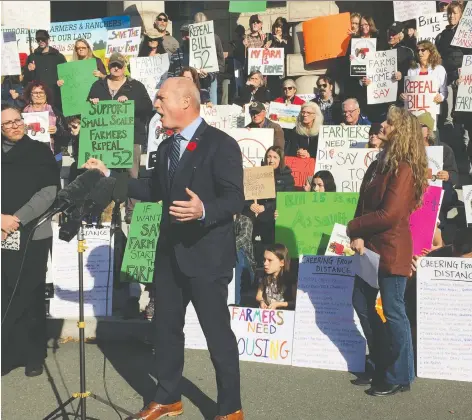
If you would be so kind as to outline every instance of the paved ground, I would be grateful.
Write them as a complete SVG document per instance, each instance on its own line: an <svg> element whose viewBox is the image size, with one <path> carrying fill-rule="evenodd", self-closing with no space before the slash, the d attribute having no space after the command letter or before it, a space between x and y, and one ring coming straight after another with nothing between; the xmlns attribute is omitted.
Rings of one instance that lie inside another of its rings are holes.
<svg viewBox="0 0 472 420"><path fill-rule="evenodd" d="M413 391L387 398L376 398L366 395L363 388L352 386L349 381L355 377L348 373L241 362L242 397L247 419L252 420L378 420L382 419L397 420L472 420L472 383L419 379L415 382ZM57 405L59 400L65 401L71 393L79 391L78 361L78 343L66 343L54 352L51 348L46 363L48 372L37 378L25 378L23 369L19 368L2 378L2 420L40 420ZM153 366L150 348L140 343L109 342L104 345L87 344L87 389L105 398L102 376L103 368L103 353L108 359L106 373L108 390L112 401L132 411L141 409L143 398L148 398L154 382L149 375L149 366ZM187 350L184 387L184 415L178 418L183 420L212 419L215 414L216 388L213 369L207 351ZM101 420L119 419L114 411L90 399L87 403L88 415ZM68 418L60 415L60 419Z"/></svg>

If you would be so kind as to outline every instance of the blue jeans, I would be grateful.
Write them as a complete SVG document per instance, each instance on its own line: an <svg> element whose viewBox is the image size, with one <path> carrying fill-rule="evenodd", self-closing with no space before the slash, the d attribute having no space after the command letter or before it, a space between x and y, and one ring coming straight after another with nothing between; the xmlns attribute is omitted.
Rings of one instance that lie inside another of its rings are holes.
<svg viewBox="0 0 472 420"><path fill-rule="evenodd" d="M209 92L210 96L210 101L213 105L217 105L217 95L218 81L218 77L216 77L213 81L210 86Z"/></svg>
<svg viewBox="0 0 472 420"><path fill-rule="evenodd" d="M254 283L254 278L255 274L248 259L246 255L242 249L238 249L237 254L237 259L235 269L235 304L240 306L241 296L241 292L242 276L246 269L249 274L251 283Z"/></svg>

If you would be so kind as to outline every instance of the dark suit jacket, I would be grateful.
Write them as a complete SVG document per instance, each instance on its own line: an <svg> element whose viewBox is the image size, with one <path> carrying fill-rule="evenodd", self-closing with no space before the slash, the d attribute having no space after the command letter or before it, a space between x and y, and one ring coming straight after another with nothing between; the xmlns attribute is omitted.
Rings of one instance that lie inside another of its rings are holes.
<svg viewBox="0 0 472 420"><path fill-rule="evenodd" d="M160 255L170 255L174 251L179 269L187 276L199 276L207 274L217 274L225 270L230 270L235 266L236 254L233 215L241 212L244 205L243 172L241 151L236 141L226 134L202 121L191 141L198 144L192 152L187 148L183 153L171 186L168 174L168 162L173 136L169 137L160 144L157 153L157 164L148 183L142 179L129 179L129 196L140 200L157 202L162 200L163 208L159 241L157 248L158 260ZM200 197L205 209L205 220L186 223L177 223L172 221L169 212L169 207L173 201L189 201L185 190L187 186Z"/></svg>

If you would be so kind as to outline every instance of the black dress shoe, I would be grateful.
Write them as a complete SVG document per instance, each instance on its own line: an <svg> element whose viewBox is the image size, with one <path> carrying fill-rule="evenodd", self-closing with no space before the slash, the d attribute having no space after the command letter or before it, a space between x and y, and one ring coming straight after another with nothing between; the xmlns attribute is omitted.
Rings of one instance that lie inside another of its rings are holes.
<svg viewBox="0 0 472 420"><path fill-rule="evenodd" d="M41 365L27 365L25 369L25 375L28 377L33 377L40 376L43 372L43 366Z"/></svg>
<svg viewBox="0 0 472 420"><path fill-rule="evenodd" d="M351 384L358 386L368 386L372 384L372 379L368 377L359 377L351 381Z"/></svg>
<svg viewBox="0 0 472 420"><path fill-rule="evenodd" d="M385 384L378 385L374 385L366 392L373 396L390 396L395 394L399 392L403 392L410 391L410 385L396 385L384 383Z"/></svg>

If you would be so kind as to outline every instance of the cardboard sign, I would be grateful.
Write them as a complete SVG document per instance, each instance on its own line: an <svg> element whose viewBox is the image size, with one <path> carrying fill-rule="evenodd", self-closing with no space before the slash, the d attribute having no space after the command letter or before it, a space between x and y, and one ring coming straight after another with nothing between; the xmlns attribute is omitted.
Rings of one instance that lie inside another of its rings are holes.
<svg viewBox="0 0 472 420"><path fill-rule="evenodd" d="M244 192L245 200L251 200L275 198L276 197L274 173L274 169L270 166L262 166L260 167L252 167L244 169Z"/></svg>
<svg viewBox="0 0 472 420"><path fill-rule="evenodd" d="M274 364L291 365L292 361L293 332L295 315L294 311L239 307L234 306L230 308L231 322L231 327L236 337L240 360L251 361Z"/></svg>
<svg viewBox="0 0 472 420"><path fill-rule="evenodd" d="M443 187L429 186L423 197L423 206L413 212L410 217L410 227L413 244L413 255L421 255L423 250L424 249L431 250L433 239L443 195Z"/></svg>
<svg viewBox="0 0 472 420"><path fill-rule="evenodd" d="M92 85L98 79L92 74L96 69L96 59L86 59L84 60L74 61L66 63L60 64L57 67L58 76L59 80L64 80L64 84L61 88L61 98L64 116L68 116L80 114L86 101Z"/></svg>
<svg viewBox="0 0 472 420"><path fill-rule="evenodd" d="M351 38L351 53L350 76L366 76L367 72L367 60L368 54L376 52L377 42L377 38Z"/></svg>
<svg viewBox="0 0 472 420"><path fill-rule="evenodd" d="M301 255L321 255L325 253L331 233L335 223L346 225L353 218L357 205L359 195L355 193L333 193L297 192L278 192L276 206L278 213L275 232L276 242L285 244L289 251L291 258L295 258Z"/></svg>
<svg viewBox="0 0 472 420"><path fill-rule="evenodd" d="M290 167L295 183L295 187L304 187L307 181L308 177L312 177L314 175L315 163L315 158L301 158L297 157L285 156L285 162L286 166Z"/></svg>
<svg viewBox="0 0 472 420"><path fill-rule="evenodd" d="M417 38L417 42L425 41L429 41L435 44L435 40L438 35L445 29L448 24L447 13L433 13L435 14L419 16L416 18Z"/></svg>
<svg viewBox="0 0 472 420"><path fill-rule="evenodd" d="M266 11L267 5L267 1L229 1L229 13L253 13L262 12Z"/></svg>
<svg viewBox="0 0 472 420"><path fill-rule="evenodd" d="M16 40L16 36L14 32L3 32L0 37L1 41L1 76L16 75L21 75L21 69L18 49Z"/></svg>
<svg viewBox="0 0 472 420"><path fill-rule="evenodd" d="M136 28L116 29L108 31L107 36L106 57L110 57L114 53L119 53L125 56L137 56L139 51L139 47L141 40L141 27L134 27Z"/></svg>
<svg viewBox="0 0 472 420"><path fill-rule="evenodd" d="M143 57L134 57L130 59L130 63L131 77L141 82L145 86L151 101L155 101L156 94L163 82L167 79L170 62L169 61L169 54L160 54L155 56Z"/></svg>
<svg viewBox="0 0 472 420"><path fill-rule="evenodd" d="M463 194L463 198L466 216L466 220L468 225L472 225L472 185L464 185L462 186Z"/></svg>
<svg viewBox="0 0 472 420"><path fill-rule="evenodd" d="M442 188L442 180L437 179L437 173L443 169L443 146L427 146L426 149L428 160L429 178L428 182L430 186L436 186Z"/></svg>
<svg viewBox="0 0 472 420"><path fill-rule="evenodd" d="M254 71L260 71L264 75L284 75L284 48L248 48L248 74Z"/></svg>
<svg viewBox="0 0 472 420"><path fill-rule="evenodd" d="M374 53L368 53L367 60L367 77L372 81L367 87L367 96L368 104L376 104L393 102L397 100L398 82L392 78L397 70L397 50L393 50L385 51L378 51Z"/></svg>
<svg viewBox="0 0 472 420"><path fill-rule="evenodd" d="M352 126L348 125L322 125L319 134L318 149L345 148L365 148L369 140L369 136L370 126L362 126L356 125Z"/></svg>
<svg viewBox="0 0 472 420"><path fill-rule="evenodd" d="M405 85L405 108L407 109L415 115L418 115L424 112L430 112L431 116L436 120L436 116L439 112L439 105L434 102L434 98L438 92L437 80L428 75L424 75L422 76L406 76L404 81Z"/></svg>
<svg viewBox="0 0 472 420"><path fill-rule="evenodd" d="M211 72L218 72L219 70L215 41L214 24L212 20L200 23L192 24L189 25L190 44L190 54L189 65L199 70L203 70L208 73Z"/></svg>
<svg viewBox="0 0 472 420"><path fill-rule="evenodd" d="M348 32L351 26L349 13L338 14L319 17L303 22L303 34L305 46L305 60L307 64L317 61L325 60L338 57L345 56L347 52L350 37L348 36Z"/></svg>
<svg viewBox="0 0 472 420"><path fill-rule="evenodd" d="M472 324L470 320L470 309L472 305L472 264L470 259L462 258L431 258L422 258L418 261L417 282L417 373L418 377L472 382Z"/></svg>
<svg viewBox="0 0 472 420"><path fill-rule="evenodd" d="M253 128L249 129L243 128L226 130L225 132L237 141L241 149L243 161L243 167L245 168L257 166L261 166L263 160L266 152L269 147L273 146L274 140L274 130L271 128Z"/></svg>
<svg viewBox="0 0 472 420"><path fill-rule="evenodd" d="M242 109L240 106L234 104L232 105L215 105L211 106L201 105L200 110L200 116L204 119L206 123L214 127L224 131L228 129L237 128L238 126L238 117L240 116Z"/></svg>
<svg viewBox="0 0 472 420"><path fill-rule="evenodd" d="M331 172L335 180L337 192L359 192L366 171L372 162L376 160L380 149L348 149L344 148L322 149L318 148L315 171L326 170Z"/></svg>
<svg viewBox="0 0 472 420"><path fill-rule="evenodd" d="M287 105L283 103L271 102L269 106L269 113L268 118L272 121L278 124L283 128L291 129L295 127L297 120L297 118L301 110L301 105L292 105L294 104Z"/></svg>
<svg viewBox="0 0 472 420"><path fill-rule="evenodd" d="M409 20L415 19L419 16L430 15L436 13L436 3L433 1L427 1L393 1L394 11L394 20L402 22Z"/></svg>
<svg viewBox="0 0 472 420"><path fill-rule="evenodd" d="M24 120L26 134L32 139L35 140L49 143L51 139L49 132L49 113L46 111L42 112L21 113Z"/></svg>
<svg viewBox="0 0 472 420"><path fill-rule="evenodd" d="M459 84L458 88L455 111L472 112L472 55L464 55L462 64L461 71L462 82Z"/></svg>
<svg viewBox="0 0 472 420"><path fill-rule="evenodd" d="M154 278L154 268L155 256L160 230L160 225L162 214L162 205L158 203L141 202L136 204L134 209L121 269L120 276L120 281L127 282L152 283Z"/></svg>
<svg viewBox="0 0 472 420"><path fill-rule="evenodd" d="M454 37L450 45L466 48L472 48L472 3L468 2L464 10L460 21Z"/></svg>
<svg viewBox="0 0 472 420"><path fill-rule="evenodd" d="M79 152L78 167L82 166L89 158L96 158L104 162L108 168L131 168L133 164L134 136L134 101L129 101L122 103L115 101L100 101L95 105L89 102L85 103L83 108L79 141Z"/></svg>
<svg viewBox="0 0 472 420"><path fill-rule="evenodd" d="M10 27L31 29L32 28L37 28L49 30L51 23L50 10L51 8L50 1L17 1L13 2L5 1L1 1L1 25Z"/></svg>
<svg viewBox="0 0 472 420"><path fill-rule="evenodd" d="M294 333L292 365L297 366L342 371L363 372L365 368L365 356L366 342L362 333L362 329L352 306L352 296L355 274L357 270L355 260L351 257L314 256L304 255L300 259Z"/></svg>

